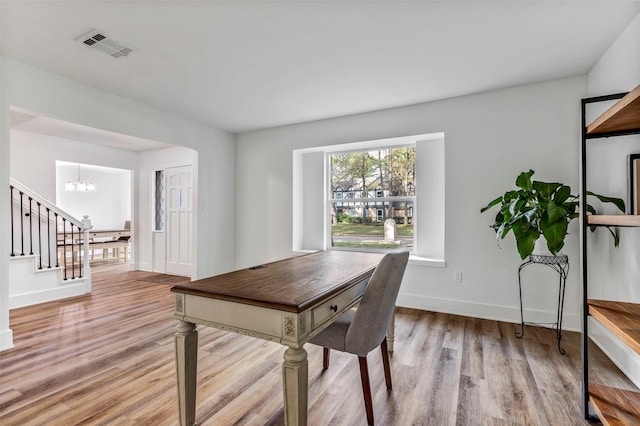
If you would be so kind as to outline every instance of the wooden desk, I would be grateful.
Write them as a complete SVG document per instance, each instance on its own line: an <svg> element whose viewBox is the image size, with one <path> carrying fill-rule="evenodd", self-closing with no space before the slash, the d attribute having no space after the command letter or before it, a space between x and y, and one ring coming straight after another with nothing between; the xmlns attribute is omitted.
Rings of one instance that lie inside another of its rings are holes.
<svg viewBox="0 0 640 426"><path fill-rule="evenodd" d="M175 340L180 422L182 426L195 425L197 338L196 323L280 343L288 347L284 353L283 371L284 393L284 416L286 425L307 425L308 366L307 353L302 345L325 328L359 301L376 266L382 258L383 254L337 251L325 251L266 264L257 268L251 268L212 277L172 287L175 297L175 318L180 321L176 328Z"/></svg>

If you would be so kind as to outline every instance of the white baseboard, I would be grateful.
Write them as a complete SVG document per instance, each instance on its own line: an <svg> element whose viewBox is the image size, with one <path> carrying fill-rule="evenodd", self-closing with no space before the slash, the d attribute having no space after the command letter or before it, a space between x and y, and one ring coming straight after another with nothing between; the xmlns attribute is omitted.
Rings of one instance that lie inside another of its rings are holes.
<svg viewBox="0 0 640 426"><path fill-rule="evenodd" d="M153 272L153 268L151 263L149 262L139 262L136 264L132 265L132 270L136 269L142 271L149 272Z"/></svg>
<svg viewBox="0 0 640 426"><path fill-rule="evenodd" d="M57 300L78 296L86 294L90 292L87 288L87 281L83 278L77 278L75 279L66 281L57 288L47 289L39 291L33 291L26 293L13 295L9 296L9 309L13 309L37 304Z"/></svg>
<svg viewBox="0 0 640 426"><path fill-rule="evenodd" d="M5 330L0 330L0 351L2 351L13 348L13 334L11 329L7 329Z"/></svg>
<svg viewBox="0 0 640 426"><path fill-rule="evenodd" d="M506 306L487 304L449 299L429 297L420 295L405 293L399 293L396 304L397 306L457 315L492 320L514 323L520 323L520 307ZM545 311L525 309L524 314L525 322L540 323L555 323L556 315L556 311ZM563 322L562 326L563 330L574 331L580 332L581 328L580 323L580 316L576 314L569 314L565 313L563 317Z"/></svg>

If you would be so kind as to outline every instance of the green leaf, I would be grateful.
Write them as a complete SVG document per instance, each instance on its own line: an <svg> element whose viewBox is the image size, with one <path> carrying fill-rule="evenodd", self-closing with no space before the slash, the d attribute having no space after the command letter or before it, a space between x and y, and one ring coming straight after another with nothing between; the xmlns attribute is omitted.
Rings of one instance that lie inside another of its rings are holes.
<svg viewBox="0 0 640 426"><path fill-rule="evenodd" d="M498 197L489 203L488 205L481 209L481 213L482 213L496 205L502 202L503 197L501 196L499 197Z"/></svg>
<svg viewBox="0 0 640 426"><path fill-rule="evenodd" d="M512 215L510 212L510 204L503 204L499 213L502 217L501 221L508 222L512 219Z"/></svg>
<svg viewBox="0 0 640 426"><path fill-rule="evenodd" d="M571 202L566 202L562 203L562 204L569 214L573 214L577 215L575 217L579 216L580 215L576 211L579 206L579 202L577 201L569 201Z"/></svg>
<svg viewBox="0 0 640 426"><path fill-rule="evenodd" d="M533 184L533 189L538 192L541 197L545 199L551 199L552 196L557 189L563 185L559 183L550 183L546 182L534 181Z"/></svg>
<svg viewBox="0 0 640 426"><path fill-rule="evenodd" d="M510 228L507 228L507 224L506 223L502 223L496 230L496 238L498 242L505 237L508 232L509 232Z"/></svg>
<svg viewBox="0 0 640 426"><path fill-rule="evenodd" d="M552 200L550 200L547 207L547 213L548 215L547 220L549 224L565 219L567 215L567 211L565 209L558 205Z"/></svg>
<svg viewBox="0 0 640 426"><path fill-rule="evenodd" d="M613 228L609 227L606 227L607 229L611 234L613 238L615 247L618 247L620 239L619 235L619 231L617 227Z"/></svg>
<svg viewBox="0 0 640 426"><path fill-rule="evenodd" d="M519 198L524 192L522 191L512 190L507 192L503 195L503 199L505 203L507 203L514 199Z"/></svg>
<svg viewBox="0 0 640 426"><path fill-rule="evenodd" d="M516 182L516 186L523 189L527 191L531 191L532 189L532 185L531 176L535 173L532 169L527 172L523 172L517 177Z"/></svg>
<svg viewBox="0 0 640 426"><path fill-rule="evenodd" d="M535 208L533 208L529 210L524 212L522 216L524 216L529 223L533 223L537 216L538 210Z"/></svg>
<svg viewBox="0 0 640 426"><path fill-rule="evenodd" d="M540 226L544 236L547 241L547 245L550 251L555 255L561 250L564 245L564 239L567 234L568 224L568 220L562 220L551 223L541 222Z"/></svg>
<svg viewBox="0 0 640 426"><path fill-rule="evenodd" d="M534 245L540 234L533 228L529 228L528 230L520 234L516 239L516 243L518 251L522 260L528 257L533 251Z"/></svg>
<svg viewBox="0 0 640 426"><path fill-rule="evenodd" d="M593 196L597 198L602 202L607 203L611 203L615 205L620 211L624 213L626 212L625 208L625 204L623 200L619 198L603 196L592 192L591 191L587 191L587 195L589 195Z"/></svg>
<svg viewBox="0 0 640 426"><path fill-rule="evenodd" d="M517 199L516 199L510 204L509 209L509 213L513 216L517 216L520 212L523 206L525 205L526 201L519 198Z"/></svg>
<svg viewBox="0 0 640 426"><path fill-rule="evenodd" d="M553 199L557 204L561 204L565 202L571 195L571 190L570 186L562 185L555 194L553 198Z"/></svg>

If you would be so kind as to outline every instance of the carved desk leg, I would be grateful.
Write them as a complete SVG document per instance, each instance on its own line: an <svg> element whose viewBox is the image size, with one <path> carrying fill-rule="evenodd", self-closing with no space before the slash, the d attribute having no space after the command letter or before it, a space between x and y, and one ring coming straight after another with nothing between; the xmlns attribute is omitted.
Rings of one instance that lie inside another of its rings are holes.
<svg viewBox="0 0 640 426"><path fill-rule="evenodd" d="M195 425L196 385L197 359L197 350L198 334L195 324L184 321L180 321L176 327L175 339L176 361L178 392L180 426L191 426Z"/></svg>
<svg viewBox="0 0 640 426"><path fill-rule="evenodd" d="M394 312L391 317L391 318L387 332L387 343L389 353L394 351L395 328L395 312Z"/></svg>
<svg viewBox="0 0 640 426"><path fill-rule="evenodd" d="M284 418L286 426L306 426L307 422L308 388L308 364L307 353L304 348L297 348L289 347L284 354L283 373L284 395Z"/></svg>

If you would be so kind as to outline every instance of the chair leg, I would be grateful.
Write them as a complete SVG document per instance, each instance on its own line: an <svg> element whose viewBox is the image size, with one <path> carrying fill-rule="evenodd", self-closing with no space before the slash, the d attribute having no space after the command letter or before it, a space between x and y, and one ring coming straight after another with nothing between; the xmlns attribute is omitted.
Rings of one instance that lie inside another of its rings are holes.
<svg viewBox="0 0 640 426"><path fill-rule="evenodd" d="M329 365L330 357L330 349L325 347L323 349L323 368L324 370L328 369Z"/></svg>
<svg viewBox="0 0 640 426"><path fill-rule="evenodd" d="M374 425L374 420L372 402L372 398L369 379L368 369L367 362L367 358L359 356L359 360L361 377L366 412L367 416L367 420L369 425Z"/></svg>
<svg viewBox="0 0 640 426"><path fill-rule="evenodd" d="M384 368L385 377L387 389L390 390L392 389L392 384L390 366L389 356L386 337L382 342L381 345L382 360Z"/></svg>

